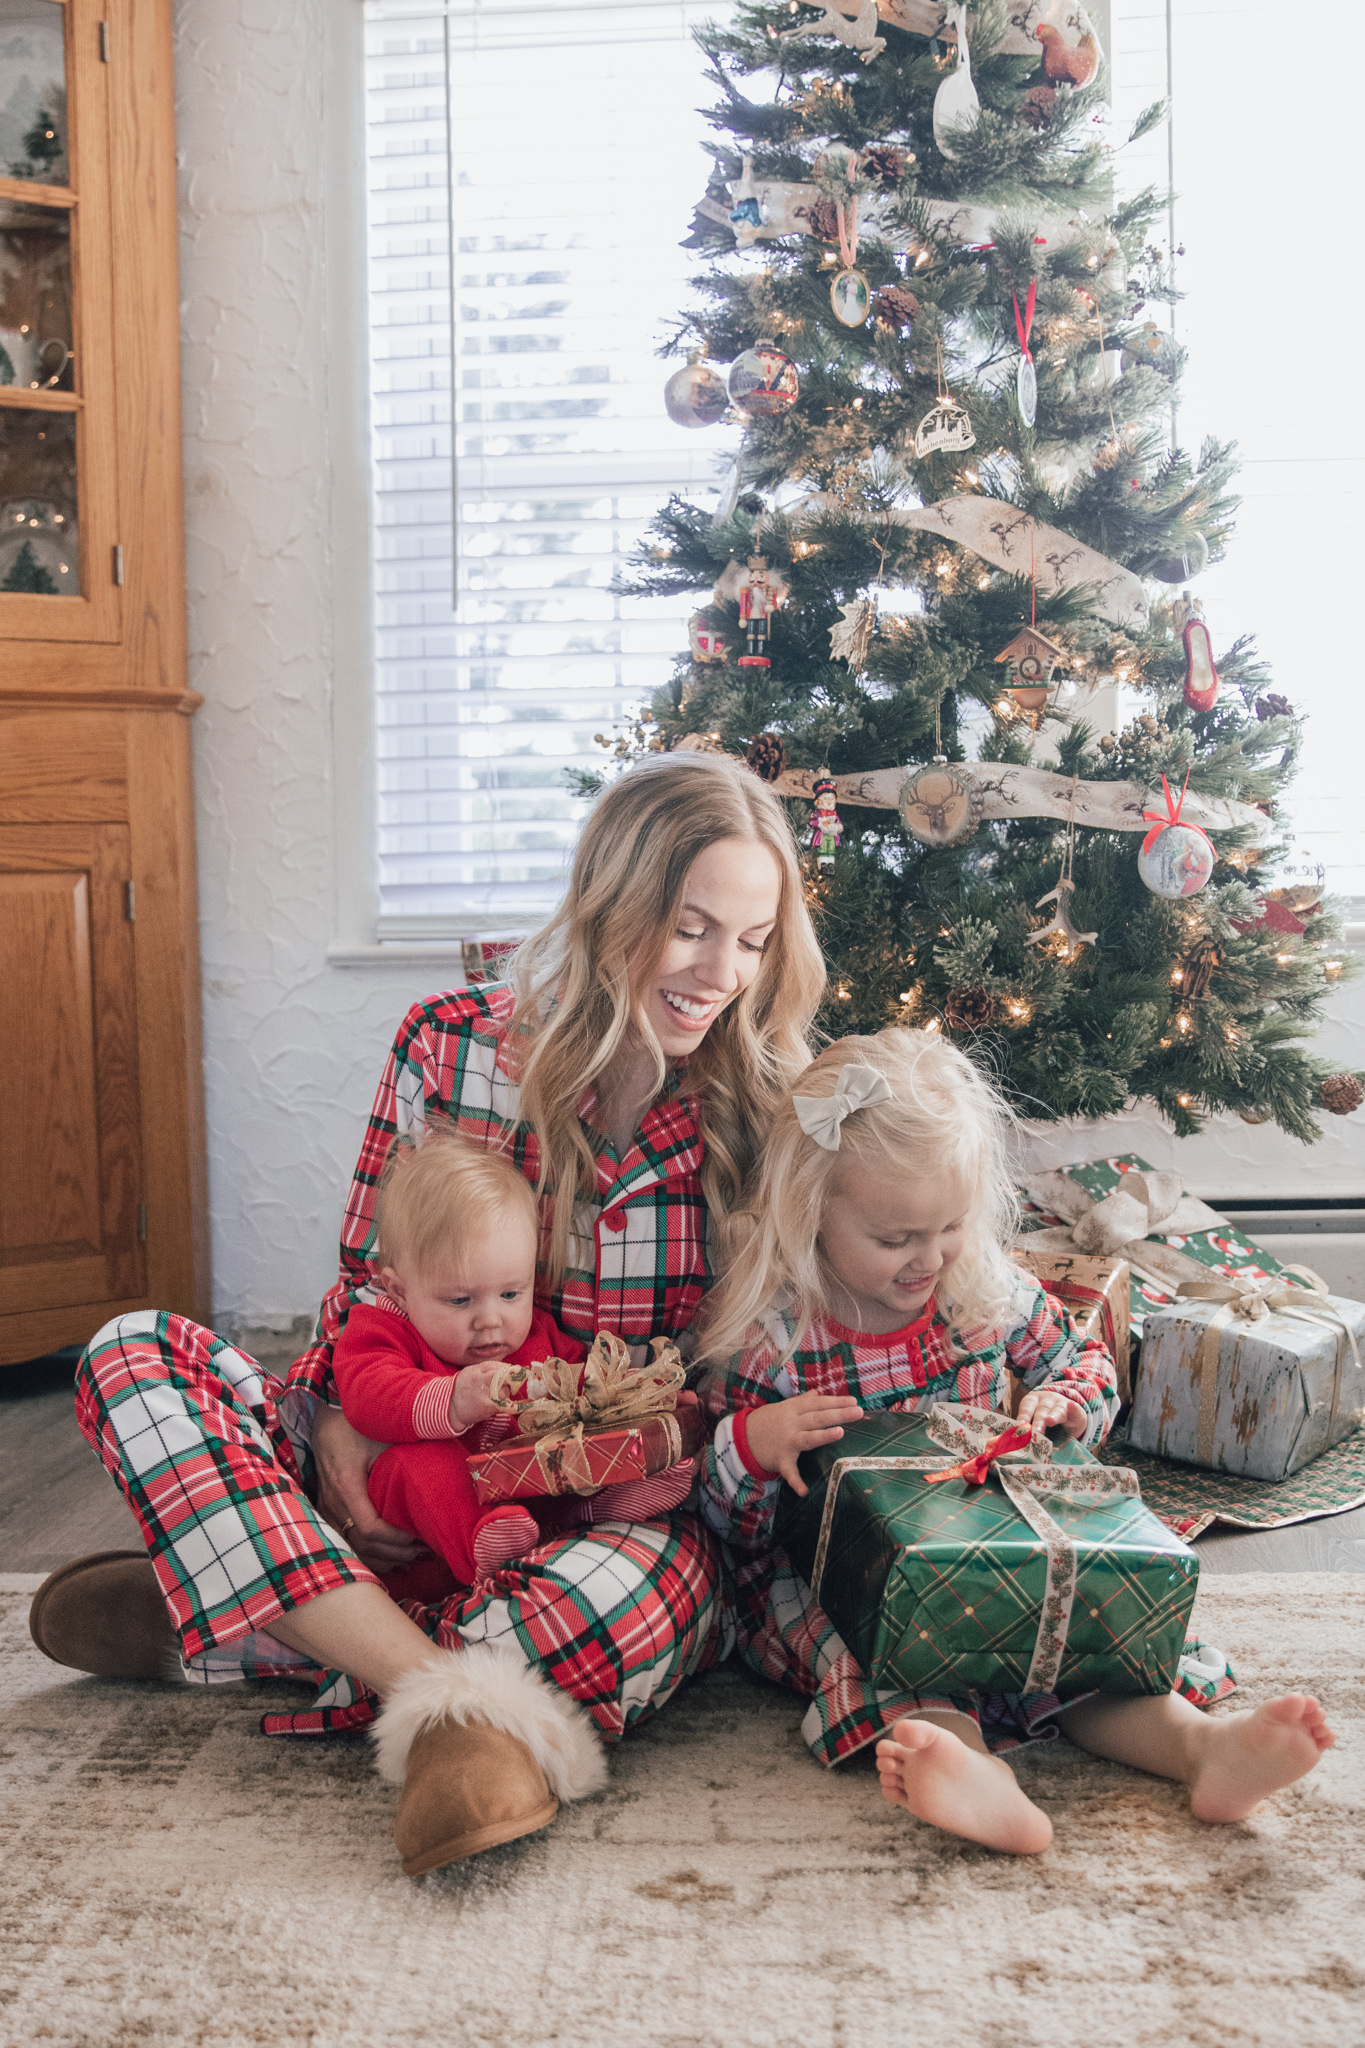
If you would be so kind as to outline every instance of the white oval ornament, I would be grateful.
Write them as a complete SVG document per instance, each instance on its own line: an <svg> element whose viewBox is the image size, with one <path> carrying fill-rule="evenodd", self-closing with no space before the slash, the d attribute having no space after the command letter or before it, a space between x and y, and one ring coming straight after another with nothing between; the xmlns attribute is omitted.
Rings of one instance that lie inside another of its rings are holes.
<svg viewBox="0 0 1365 2048"><path fill-rule="evenodd" d="M832 279L830 289L831 306L837 320L846 327L855 328L865 324L871 309L871 294L867 279L859 270L849 268L841 271Z"/></svg>
<svg viewBox="0 0 1365 2048"><path fill-rule="evenodd" d="M1213 845L1202 831L1182 823L1172 823L1161 827L1144 839L1137 861L1140 878L1152 893L1169 900L1176 900L1196 894L1204 888L1210 879L1217 858Z"/></svg>
<svg viewBox="0 0 1365 2048"><path fill-rule="evenodd" d="M1037 378L1034 364L1028 356L1021 355L1018 364L1016 378L1016 391L1019 414L1024 425L1031 427L1035 424L1037 408Z"/></svg>
<svg viewBox="0 0 1365 2048"><path fill-rule="evenodd" d="M674 423L687 428L700 429L716 425L728 410L730 401L725 381L711 365L695 360L675 372L666 383L664 391L665 409Z"/></svg>
<svg viewBox="0 0 1365 2048"><path fill-rule="evenodd" d="M934 452L964 452L975 445L975 436L967 410L951 398L939 402L920 422L914 438L915 453L921 457Z"/></svg>

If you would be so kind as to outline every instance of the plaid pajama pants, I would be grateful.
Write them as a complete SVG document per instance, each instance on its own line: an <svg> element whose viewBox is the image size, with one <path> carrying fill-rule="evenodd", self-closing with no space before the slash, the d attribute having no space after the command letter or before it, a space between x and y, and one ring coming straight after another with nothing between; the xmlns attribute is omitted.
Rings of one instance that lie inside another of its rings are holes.
<svg viewBox="0 0 1365 2048"><path fill-rule="evenodd" d="M347 1582L378 1582L315 1510L305 1490L306 1446L280 1415L281 1383L226 1341L179 1315L146 1312L117 1317L92 1338L77 1371L77 1416L81 1429L119 1485L137 1518L180 1643L187 1676L204 1682L283 1675L316 1679L322 1688L311 1710L264 1716L266 1733L307 1734L364 1727L378 1710L375 1695L341 1673L322 1673L264 1633L273 1618ZM608 1524L548 1542L522 1560L436 1606L401 1603L437 1644L493 1643L514 1649L553 1683L586 1706L603 1738L615 1741L631 1723L666 1703L683 1679L708 1668L728 1653L733 1633L715 1543L692 1517L676 1515L656 1522Z"/></svg>
<svg viewBox="0 0 1365 2048"><path fill-rule="evenodd" d="M871 1687L834 1625L779 1546L757 1559L735 1560L736 1637L741 1657L760 1673L813 1701L802 1722L802 1734L818 1761L830 1768L888 1733L897 1720L928 1711L957 1713L977 1723L988 1751L998 1755L1026 1743L1057 1739L1056 1714L1086 1694L933 1696ZM1176 1690L1199 1706L1212 1705L1236 1689L1228 1662L1218 1650L1190 1638L1180 1667Z"/></svg>

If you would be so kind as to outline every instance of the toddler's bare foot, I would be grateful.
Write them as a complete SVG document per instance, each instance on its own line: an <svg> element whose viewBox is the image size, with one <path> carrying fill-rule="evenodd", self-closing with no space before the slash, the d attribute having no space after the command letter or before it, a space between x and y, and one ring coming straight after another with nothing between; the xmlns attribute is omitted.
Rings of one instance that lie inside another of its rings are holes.
<svg viewBox="0 0 1365 2048"><path fill-rule="evenodd" d="M969 1747L950 1731L926 1721L901 1721L893 1727L891 1738L877 1744L877 1762L884 1797L922 1820L996 1850L1017 1854L1038 1853L1047 1848L1053 1836L1050 1820L1024 1795L1007 1764Z"/></svg>
<svg viewBox="0 0 1365 2048"><path fill-rule="evenodd" d="M1190 1806L1194 1816L1210 1823L1242 1820L1264 1797L1304 1776L1335 1741L1320 1704L1310 1696L1291 1694L1251 1710L1210 1720L1205 1727L1190 1786Z"/></svg>

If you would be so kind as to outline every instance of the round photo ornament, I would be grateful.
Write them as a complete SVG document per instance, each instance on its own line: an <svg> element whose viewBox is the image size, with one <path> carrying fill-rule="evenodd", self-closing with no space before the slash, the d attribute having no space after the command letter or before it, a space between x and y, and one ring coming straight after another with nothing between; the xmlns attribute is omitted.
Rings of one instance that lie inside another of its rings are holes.
<svg viewBox="0 0 1365 2048"><path fill-rule="evenodd" d="M938 850L960 846L972 837L980 821L983 800L968 774L942 757L908 774L898 794L898 813L907 832L919 843Z"/></svg>
<svg viewBox="0 0 1365 2048"><path fill-rule="evenodd" d="M1144 808L1143 817L1153 825L1142 841L1137 860L1139 876L1150 892L1168 900L1179 900L1197 894L1207 885L1216 862L1216 852L1207 834L1199 827L1183 821L1181 814L1188 778L1178 798L1174 797L1164 773L1160 779L1166 804L1166 815Z"/></svg>

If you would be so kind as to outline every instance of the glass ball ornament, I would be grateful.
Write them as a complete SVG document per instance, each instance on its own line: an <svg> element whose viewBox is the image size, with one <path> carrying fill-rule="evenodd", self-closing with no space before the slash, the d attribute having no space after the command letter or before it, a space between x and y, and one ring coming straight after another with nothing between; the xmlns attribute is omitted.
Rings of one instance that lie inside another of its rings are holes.
<svg viewBox="0 0 1365 2048"><path fill-rule="evenodd" d="M729 396L724 380L714 367L697 357L671 376L664 387L664 403L670 419L681 427L697 429L713 426L721 420L729 407Z"/></svg>
<svg viewBox="0 0 1365 2048"><path fill-rule="evenodd" d="M729 372L728 387L730 400L742 411L753 418L776 416L787 410L799 397L799 379L793 361L769 339L761 339L736 359Z"/></svg>
<svg viewBox="0 0 1365 2048"><path fill-rule="evenodd" d="M1144 838L1137 861L1140 878L1151 892L1165 899L1177 900L1196 894L1206 886L1212 874L1216 859L1214 847L1203 831L1179 822L1157 827Z"/></svg>
<svg viewBox="0 0 1365 2048"><path fill-rule="evenodd" d="M1170 553L1154 565L1151 573L1158 579L1171 584L1184 584L1197 576L1207 567L1209 556L1208 545L1203 535L1194 530L1180 538Z"/></svg>

